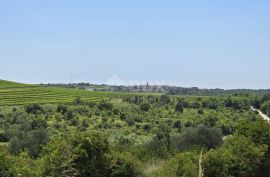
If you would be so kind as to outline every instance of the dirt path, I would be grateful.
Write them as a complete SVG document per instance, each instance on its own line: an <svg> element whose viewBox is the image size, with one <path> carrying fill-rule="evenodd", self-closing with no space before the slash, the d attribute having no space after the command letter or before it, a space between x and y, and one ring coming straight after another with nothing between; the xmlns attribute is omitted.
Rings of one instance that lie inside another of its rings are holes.
<svg viewBox="0 0 270 177"><path fill-rule="evenodd" d="M254 111L258 111L259 115L265 120L269 122L270 122L270 118L265 114L260 111L261 110L256 109L253 107L250 108Z"/></svg>

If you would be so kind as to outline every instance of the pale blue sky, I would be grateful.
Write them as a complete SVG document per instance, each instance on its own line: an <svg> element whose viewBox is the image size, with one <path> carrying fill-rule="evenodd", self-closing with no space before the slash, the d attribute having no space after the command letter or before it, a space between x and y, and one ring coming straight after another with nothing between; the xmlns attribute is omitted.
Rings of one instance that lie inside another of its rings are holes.
<svg viewBox="0 0 270 177"><path fill-rule="evenodd" d="M184 1L178 0L85 0L48 0L44 1L34 0L9 0L0 2L0 78L10 80L33 83L50 82L69 82L72 76L74 82L86 82L105 83L111 76L116 75L126 81L131 80L140 80L159 81L182 86L196 86L204 88L270 88L270 0L188 0Z"/></svg>

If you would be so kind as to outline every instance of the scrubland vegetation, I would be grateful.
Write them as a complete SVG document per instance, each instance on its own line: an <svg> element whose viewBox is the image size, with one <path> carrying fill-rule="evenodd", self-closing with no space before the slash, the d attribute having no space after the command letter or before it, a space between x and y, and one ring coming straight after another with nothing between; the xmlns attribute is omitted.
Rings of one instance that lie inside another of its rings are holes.
<svg viewBox="0 0 270 177"><path fill-rule="evenodd" d="M270 129L268 124L262 120L258 114L250 109L250 105L270 115L270 95L243 94L234 94L211 96L180 96L164 94L133 94L98 92L61 88L36 86L28 87L24 86L12 87L7 85L0 89L1 98L0 117L0 177L11 177L19 174L29 177L154 177L199 177L199 169L203 170L200 176L211 177L270 177L269 167L270 163Z"/></svg>

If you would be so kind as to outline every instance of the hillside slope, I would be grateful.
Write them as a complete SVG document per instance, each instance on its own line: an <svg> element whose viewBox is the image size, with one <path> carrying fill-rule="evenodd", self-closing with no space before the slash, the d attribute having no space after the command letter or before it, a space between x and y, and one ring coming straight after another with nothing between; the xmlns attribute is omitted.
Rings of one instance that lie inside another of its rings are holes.
<svg viewBox="0 0 270 177"><path fill-rule="evenodd" d="M0 89L15 88L28 87L32 87L36 85L26 84L15 82L5 80L1 80L0 78Z"/></svg>
<svg viewBox="0 0 270 177"><path fill-rule="evenodd" d="M41 104L46 103L55 103L70 102L74 100L75 98L80 97L84 101L98 101L104 99L108 99L110 95L114 95L106 92L97 92L65 88L53 87L34 85L18 83L4 80L0 80L0 106L11 105L19 105L37 103Z"/></svg>

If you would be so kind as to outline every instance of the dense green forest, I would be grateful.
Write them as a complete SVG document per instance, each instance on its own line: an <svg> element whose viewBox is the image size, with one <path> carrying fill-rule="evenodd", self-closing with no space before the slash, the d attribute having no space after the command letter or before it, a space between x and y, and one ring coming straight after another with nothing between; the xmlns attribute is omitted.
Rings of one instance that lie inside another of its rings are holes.
<svg viewBox="0 0 270 177"><path fill-rule="evenodd" d="M270 95L261 93L247 92L243 94L237 92L222 94L213 93L208 96L202 95L183 95L148 93L117 93L99 92L49 86L24 85L4 82L0 90L0 149L0 177L12 177L21 174L25 177L161 177L270 177L270 131L269 124L261 118L257 111L252 111L251 106L270 116Z"/></svg>

